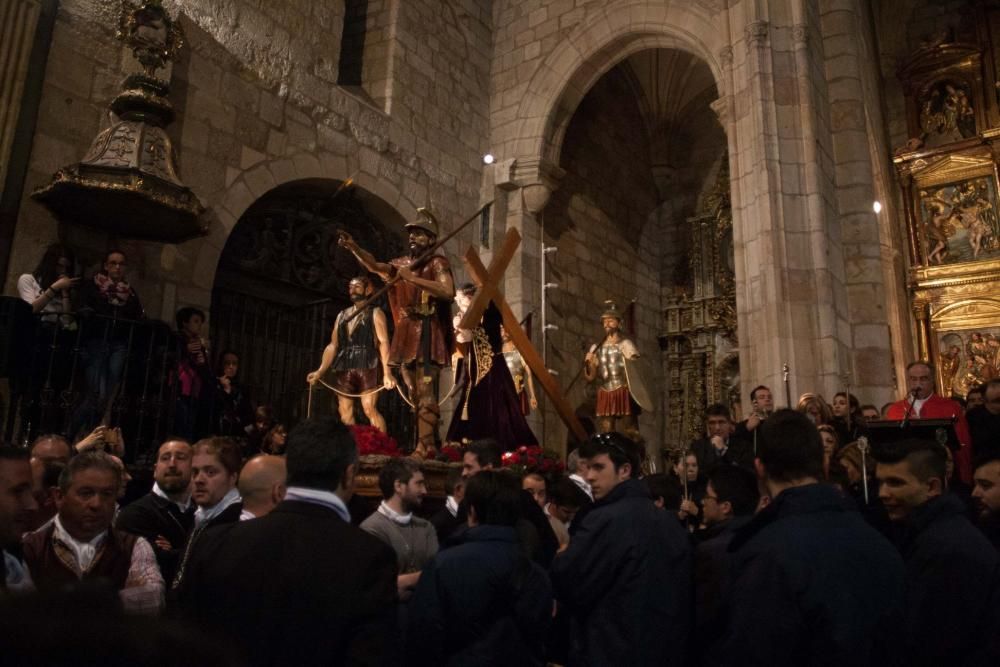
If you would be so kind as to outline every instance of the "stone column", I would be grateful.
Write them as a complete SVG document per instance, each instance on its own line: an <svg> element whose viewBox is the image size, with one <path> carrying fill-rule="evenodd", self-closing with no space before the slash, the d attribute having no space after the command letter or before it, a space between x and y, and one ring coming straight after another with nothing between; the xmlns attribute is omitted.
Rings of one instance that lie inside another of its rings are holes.
<svg viewBox="0 0 1000 667"><path fill-rule="evenodd" d="M31 50L41 9L41 3L37 0L0 0L0 47L0 189L6 181L10 155L18 121Z"/></svg>
<svg viewBox="0 0 1000 667"><path fill-rule="evenodd" d="M517 229L522 238L521 246L508 267L504 283L505 298L517 317L522 320L528 313L533 313L532 342L542 354L542 299L541 268L544 219L543 211L564 172L561 168L545 159L532 157L508 159L497 165L495 179L497 188L507 193L506 197L498 197L497 216L497 238L511 228ZM536 381L536 392L539 398L539 410L532 412L528 419L529 424L542 444L558 451L565 441L567 431ZM562 385L567 381L563 378L557 378Z"/></svg>
<svg viewBox="0 0 1000 667"><path fill-rule="evenodd" d="M813 106L809 84L813 77L811 52L806 53L805 65L796 56L790 25L773 26L763 15L752 15L745 6L743 12L730 11L731 31L743 38L734 45L732 63L725 71L732 120L724 123L729 138L733 204L739 349L744 396L757 383L769 385L781 397L782 363L790 364L792 394L822 389L821 378L829 373L837 329L832 317L831 277L823 262L829 242L825 232L829 216L822 206L823 196L829 186L815 165L808 165L808 148L816 139L811 118ZM726 64L728 52L719 57Z"/></svg>

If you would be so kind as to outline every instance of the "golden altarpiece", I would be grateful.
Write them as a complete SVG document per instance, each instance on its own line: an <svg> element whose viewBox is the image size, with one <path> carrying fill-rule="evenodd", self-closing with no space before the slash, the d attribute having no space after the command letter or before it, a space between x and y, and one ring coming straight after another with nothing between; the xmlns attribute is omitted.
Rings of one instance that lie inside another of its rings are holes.
<svg viewBox="0 0 1000 667"><path fill-rule="evenodd" d="M903 222L908 254L908 290L914 321L919 357L936 361L940 394L964 397L971 387L1000 375L1000 208L997 164L1000 159L1000 93L994 49L990 47L991 27L1000 28L1000 13L979 7L980 19L966 35L947 29L927 40L897 70L905 93L908 129L911 139L895 153L894 162L903 198Z"/></svg>
<svg viewBox="0 0 1000 667"><path fill-rule="evenodd" d="M669 376L667 395L667 421L664 448L668 450L683 449L703 434L705 407L718 401L731 407L735 418L739 417L739 367L736 346L736 314L733 234L728 164L723 161L714 186L700 197L696 215L687 219L689 257L685 280L666 301L663 324L665 330L658 336Z"/></svg>

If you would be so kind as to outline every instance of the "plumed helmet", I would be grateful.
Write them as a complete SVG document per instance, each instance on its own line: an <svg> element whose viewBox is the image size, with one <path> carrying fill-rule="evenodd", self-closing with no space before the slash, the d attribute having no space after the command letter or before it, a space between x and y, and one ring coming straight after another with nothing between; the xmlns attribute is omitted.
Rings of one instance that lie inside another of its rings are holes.
<svg viewBox="0 0 1000 667"><path fill-rule="evenodd" d="M439 224L435 216L428 208L422 207L417 209L417 215L416 219L405 224L404 227L408 231L413 228L417 228L422 229L435 237L439 236Z"/></svg>
<svg viewBox="0 0 1000 667"><path fill-rule="evenodd" d="M618 310L614 301L610 300L605 300L605 309L601 315L601 319L612 318L622 321L623 320L623 316L622 312Z"/></svg>

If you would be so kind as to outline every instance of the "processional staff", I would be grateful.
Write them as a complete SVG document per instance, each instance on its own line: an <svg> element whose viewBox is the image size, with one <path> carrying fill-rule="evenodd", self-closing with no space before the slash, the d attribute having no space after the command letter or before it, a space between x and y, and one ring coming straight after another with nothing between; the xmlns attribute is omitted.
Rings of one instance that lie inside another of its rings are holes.
<svg viewBox="0 0 1000 667"><path fill-rule="evenodd" d="M791 400L791 396L789 380L789 366L787 363L783 363L782 367L783 379L786 401L786 407L792 410Z"/></svg>
<svg viewBox="0 0 1000 667"><path fill-rule="evenodd" d="M861 455L861 463L863 483L863 491L866 505L869 505L869 495L867 469L867 454L869 450L869 442L867 437L862 435L857 441L859 451Z"/></svg>

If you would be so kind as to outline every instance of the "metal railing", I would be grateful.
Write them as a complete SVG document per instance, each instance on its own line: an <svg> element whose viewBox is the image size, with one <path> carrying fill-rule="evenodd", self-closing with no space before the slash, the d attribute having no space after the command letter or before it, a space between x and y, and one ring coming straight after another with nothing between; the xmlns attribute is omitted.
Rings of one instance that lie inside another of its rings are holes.
<svg viewBox="0 0 1000 667"><path fill-rule="evenodd" d="M6 297L0 310L0 350L7 364L0 363L0 377L7 377L9 399L1 420L4 440L26 446L41 433L58 433L75 442L99 423L122 429L128 463L151 464L158 444L174 432L178 386L176 371L182 352L178 337L165 322L154 320L131 320L84 313L32 314L26 303ZM231 349L240 357L239 382L254 405L271 404L277 421L290 427L306 417L310 402L306 375L317 367L337 314L345 305L328 299L292 308L245 295L228 294L213 304L211 356L215 373L220 355ZM413 413L397 392L381 392L377 403L391 433L405 450L412 446ZM315 387L311 409L314 416L336 414L336 398L327 388ZM357 423L367 423L359 404L354 417Z"/></svg>
<svg viewBox="0 0 1000 667"><path fill-rule="evenodd" d="M58 433L73 441L100 423L122 429L128 462L136 462L147 456L172 428L176 386L171 376L178 359L176 337L164 322L153 320L131 320L95 314L72 313L58 314L44 313L32 315L29 310L27 316L21 315L7 323L6 370L10 397L3 422L5 440L27 446L39 434Z"/></svg>
<svg viewBox="0 0 1000 667"><path fill-rule="evenodd" d="M240 358L240 376L242 384L256 404L268 402L273 408L276 420L290 426L306 417L309 406L309 392L306 375L317 368L338 313L348 305L346 301L323 299L300 306L288 307L240 293L217 291L213 300L212 319L212 340L213 356L217 357L227 350L233 350ZM396 437L401 448L408 449L412 440L413 413L397 392L383 392L379 394L377 405L386 422L389 433ZM312 416L336 415L336 397L327 389L318 384L313 392ZM367 423L357 400L354 413L356 423Z"/></svg>

